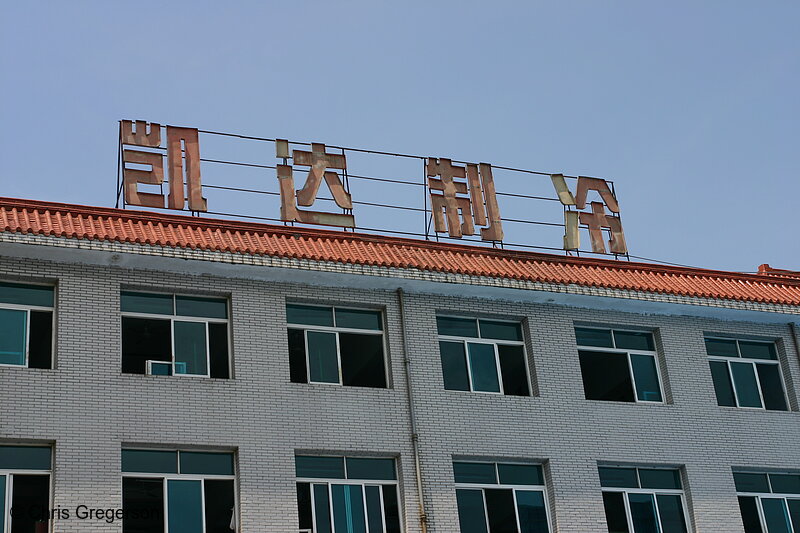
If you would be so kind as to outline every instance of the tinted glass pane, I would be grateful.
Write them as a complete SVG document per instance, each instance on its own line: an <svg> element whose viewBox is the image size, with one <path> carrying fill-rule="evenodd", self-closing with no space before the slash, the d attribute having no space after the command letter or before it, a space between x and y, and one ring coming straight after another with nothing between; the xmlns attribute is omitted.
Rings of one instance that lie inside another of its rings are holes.
<svg viewBox="0 0 800 533"><path fill-rule="evenodd" d="M756 501L755 497L738 497L745 533L763 533Z"/></svg>
<svg viewBox="0 0 800 533"><path fill-rule="evenodd" d="M201 474L224 475L234 475L234 465L233 454L229 453L193 452L180 452L179 456L180 464L180 472L183 474Z"/></svg>
<svg viewBox="0 0 800 533"><path fill-rule="evenodd" d="M206 533L232 533L231 525L235 513L234 480L216 480L208 479L204 481L204 493Z"/></svg>
<svg viewBox="0 0 800 533"><path fill-rule="evenodd" d="M528 381L525 362L524 348L521 346L497 345L504 392L507 395L527 396L529 393Z"/></svg>
<svg viewBox="0 0 800 533"><path fill-rule="evenodd" d="M635 350L655 351L655 347L652 334L645 332L614 331L614 336L617 348L621 348Z"/></svg>
<svg viewBox="0 0 800 533"><path fill-rule="evenodd" d="M735 407L736 403L727 362L722 361L709 361L713 381L718 404L721 406L730 406Z"/></svg>
<svg viewBox="0 0 800 533"><path fill-rule="evenodd" d="M438 316L436 318L438 331L439 335L457 336L466 337L478 337L477 319L468 319Z"/></svg>
<svg viewBox="0 0 800 533"><path fill-rule="evenodd" d="M639 401L644 401L661 402L662 398L656 366L655 357L644 355L630 354L636 388L636 393Z"/></svg>
<svg viewBox="0 0 800 533"><path fill-rule="evenodd" d="M658 508L661 521L662 533L687 533L687 527L682 505L681 497L677 495L657 495L657 500Z"/></svg>
<svg viewBox="0 0 800 533"><path fill-rule="evenodd" d="M0 446L0 469L37 470L50 470L51 464L51 448L40 446Z"/></svg>
<svg viewBox="0 0 800 533"><path fill-rule="evenodd" d="M125 515L123 522L123 533L162 533L164 524L164 502L163 479L123 478L123 508Z"/></svg>
<svg viewBox="0 0 800 533"><path fill-rule="evenodd" d="M287 318L287 323L292 324L318 325L323 326L333 326L333 309L330 307L323 307L287 304L286 308Z"/></svg>
<svg viewBox="0 0 800 533"><path fill-rule="evenodd" d="M296 329L288 329L289 365L290 363L290 381L297 383L304 383L308 382L307 373L305 343L305 335L304 330Z"/></svg>
<svg viewBox="0 0 800 533"><path fill-rule="evenodd" d="M307 342L309 359L310 377L312 382L339 383L339 372L338 363L336 334L325 332L307 331Z"/></svg>
<svg viewBox="0 0 800 533"><path fill-rule="evenodd" d="M576 341L578 346L592 346L613 348L613 343L611 330L584 328L575 327Z"/></svg>
<svg viewBox="0 0 800 533"><path fill-rule="evenodd" d="M497 465L500 483L514 485L544 485L541 465L501 464Z"/></svg>
<svg viewBox="0 0 800 533"><path fill-rule="evenodd" d="M217 318L222 319L227 318L228 313L227 308L227 300L216 298L209 298L182 296L176 296L176 314L183 316Z"/></svg>
<svg viewBox="0 0 800 533"><path fill-rule="evenodd" d="M122 450L122 472L129 472L156 473L178 473L177 460L177 452L173 451L141 450Z"/></svg>
<svg viewBox="0 0 800 533"><path fill-rule="evenodd" d="M708 356L709 355L732 357L738 357L738 353L735 340L705 338L705 343Z"/></svg>
<svg viewBox="0 0 800 533"><path fill-rule="evenodd" d="M27 311L0 309L0 364L15 365L24 365L26 361L26 343L27 331L26 327L27 317Z"/></svg>
<svg viewBox="0 0 800 533"><path fill-rule="evenodd" d="M366 520L362 490L362 486L352 485L332 485L331 490L333 505L334 528L337 533L366 533Z"/></svg>
<svg viewBox="0 0 800 533"><path fill-rule="evenodd" d="M520 528L520 533L548 533L549 529L543 492L537 491L516 491L517 506Z"/></svg>
<svg viewBox="0 0 800 533"><path fill-rule="evenodd" d="M592 400L620 401L631 402L635 401L628 361L626 354L580 351L579 353L583 384L586 398Z"/></svg>
<svg viewBox="0 0 800 533"><path fill-rule="evenodd" d="M459 390L466 391L470 390L464 344L460 342L439 341L441 360L445 389L450 390Z"/></svg>
<svg viewBox="0 0 800 533"><path fill-rule="evenodd" d="M482 338L504 340L523 341L520 323L493 321L487 320L479 319L480 334Z"/></svg>
<svg viewBox="0 0 800 533"><path fill-rule="evenodd" d="M781 499L767 498L762 498L761 502L768 533L791 533L791 524L790 526L788 511L785 500Z"/></svg>
<svg viewBox="0 0 800 533"><path fill-rule="evenodd" d="M628 494L629 504L633 528L636 533L660 533L656 513L654 498L652 494Z"/></svg>
<svg viewBox="0 0 800 533"><path fill-rule="evenodd" d="M300 478L345 479L344 461L343 457L298 456L297 456L295 457L296 477Z"/></svg>
<svg viewBox="0 0 800 533"><path fill-rule="evenodd" d="M752 492L769 493L770 490L766 474L754 473L734 473L734 479L737 492Z"/></svg>
<svg viewBox="0 0 800 533"><path fill-rule="evenodd" d="M365 486L365 495L367 511L367 520L369 533L384 533L381 503L380 487L376 486Z"/></svg>
<svg viewBox="0 0 800 533"><path fill-rule="evenodd" d="M337 327L346 328L377 330L382 330L381 312L376 311L351 309L335 308L335 323Z"/></svg>
<svg viewBox="0 0 800 533"><path fill-rule="evenodd" d="M460 533L488 533L482 490L477 490L457 489L456 492L460 529Z"/></svg>
<svg viewBox="0 0 800 533"><path fill-rule="evenodd" d="M473 390L487 392L500 392L500 387L497 370L494 347L493 345L483 344L468 343L468 349L472 380Z"/></svg>
<svg viewBox="0 0 800 533"><path fill-rule="evenodd" d="M121 310L125 312L148 313L152 314L173 315L173 295L126 292L121 292Z"/></svg>
<svg viewBox="0 0 800 533"><path fill-rule="evenodd" d="M769 474L769 476L772 488L772 492L780 494L800 494L800 474Z"/></svg>
<svg viewBox="0 0 800 533"><path fill-rule="evenodd" d="M460 462L454 462L453 465L455 483L475 483L496 484L497 482L495 467L495 463L482 463Z"/></svg>
<svg viewBox="0 0 800 533"><path fill-rule="evenodd" d="M339 333L342 373L342 381L344 385L380 388L386 388L386 374L384 362L383 339L382 335L366 335L351 333Z"/></svg>
<svg viewBox="0 0 800 533"><path fill-rule="evenodd" d="M777 364L756 364L757 373L764 401L765 408L771 410L787 410L787 406L785 398L781 379L779 369Z"/></svg>
<svg viewBox="0 0 800 533"><path fill-rule="evenodd" d="M5 531L5 520L6 512L5 508L6 496L6 476L0 474L0 531Z"/></svg>
<svg viewBox="0 0 800 533"><path fill-rule="evenodd" d="M385 485L382 487L384 507L384 513L386 529L386 533L400 533L400 525L399 506L396 486L392 485Z"/></svg>
<svg viewBox="0 0 800 533"><path fill-rule="evenodd" d="M11 476L13 477L11 509L24 509L24 512L14 512L11 521L11 532L35 533L39 531L46 531L49 515L49 475L18 475Z"/></svg>
<svg viewBox="0 0 800 533"><path fill-rule="evenodd" d="M167 480L167 487L168 529L170 533L198 533L203 531L202 494L201 480Z"/></svg>
<svg viewBox="0 0 800 533"><path fill-rule="evenodd" d="M54 301L54 288L50 286L29 285L10 283L0 283L0 302L9 304L26 305L45 307L53 307Z"/></svg>
<svg viewBox="0 0 800 533"><path fill-rule="evenodd" d="M516 512L513 491L510 489L484 489L484 495L486 503L487 516L491 533L517 533Z"/></svg>
<svg viewBox="0 0 800 533"><path fill-rule="evenodd" d="M172 361L171 330L170 320L122 317L122 372L142 374L146 372L146 360Z"/></svg>
<svg viewBox="0 0 800 533"><path fill-rule="evenodd" d="M206 328L206 323L200 322L190 322L174 321L174 335L175 357L174 374L208 375L208 362Z"/></svg>
<svg viewBox="0 0 800 533"><path fill-rule="evenodd" d="M624 494L620 492L603 492L603 500L608 531L610 533L629 533L628 523L627 518L624 501Z"/></svg>
<svg viewBox="0 0 800 533"><path fill-rule="evenodd" d="M30 316L30 326L28 364L29 368L36 368L49 369L52 365L52 327L53 323L52 312L48 311L31 311Z"/></svg>
<svg viewBox="0 0 800 533"><path fill-rule="evenodd" d="M173 367L171 363L163 362L151 361L149 364L148 374L156 376L171 376Z"/></svg>
<svg viewBox="0 0 800 533"><path fill-rule="evenodd" d="M346 473L348 479L371 480L396 480L394 460L389 458L356 458L348 457L346 460Z"/></svg>
<svg viewBox="0 0 800 533"><path fill-rule="evenodd" d="M320 484L313 485L314 501L314 515L316 522L316 529L315 533L331 533L332 527L330 512L330 506L328 486Z"/></svg>
<svg viewBox="0 0 800 533"><path fill-rule="evenodd" d="M744 363L732 362L731 367L732 375L738 401L740 407L762 407L755 376L753 365L749 363Z"/></svg>
<svg viewBox="0 0 800 533"><path fill-rule="evenodd" d="M787 500L790 515L790 519L796 533L800 533L800 498L795 500Z"/></svg>
<svg viewBox="0 0 800 533"><path fill-rule="evenodd" d="M308 483L297 483L297 496L298 504L299 526L299 530L311 530L313 527L313 517L311 491L311 485Z"/></svg>
<svg viewBox="0 0 800 533"><path fill-rule="evenodd" d="M749 358L776 360L777 356L774 343L766 343L746 341L739 341L739 346L742 357Z"/></svg>
<svg viewBox="0 0 800 533"><path fill-rule="evenodd" d="M639 477L642 488L663 489L682 489L680 474L679 470L649 469L639 469Z"/></svg>
<svg viewBox="0 0 800 533"><path fill-rule="evenodd" d="M228 353L228 325L223 323L208 323L210 359L210 374L212 378L221 378L226 379L230 377L230 367Z"/></svg>
<svg viewBox="0 0 800 533"><path fill-rule="evenodd" d="M636 472L636 468L623 468L599 467L598 469L601 487L628 488L639 488Z"/></svg>

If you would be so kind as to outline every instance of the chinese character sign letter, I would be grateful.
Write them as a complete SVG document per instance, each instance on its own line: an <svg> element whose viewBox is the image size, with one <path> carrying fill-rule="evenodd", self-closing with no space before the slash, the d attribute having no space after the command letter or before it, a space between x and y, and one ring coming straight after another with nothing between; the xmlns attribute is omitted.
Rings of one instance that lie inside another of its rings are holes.
<svg viewBox="0 0 800 533"><path fill-rule="evenodd" d="M460 238L464 235L475 235L475 225L487 227L481 228L481 239L487 241L502 241L503 237L502 223L496 196L491 166L484 163L478 165L470 164L463 166L453 165L451 160L446 158L427 158L426 169L435 231L439 233L447 232L450 237Z"/></svg>
<svg viewBox="0 0 800 533"><path fill-rule="evenodd" d="M188 196L189 209L193 211L207 211L207 203L202 194L198 132L196 129L167 126L167 156L169 172L169 183L168 208L180 210L185 208L187 195L184 189L184 181ZM162 193L145 193L138 190L138 184L163 185L164 177L163 155L157 152L123 149L123 187L126 204L165 209L165 199ZM121 121L121 144L153 148L161 148L161 125L151 122L149 132L145 121ZM150 170L130 168L128 164L148 165Z"/></svg>

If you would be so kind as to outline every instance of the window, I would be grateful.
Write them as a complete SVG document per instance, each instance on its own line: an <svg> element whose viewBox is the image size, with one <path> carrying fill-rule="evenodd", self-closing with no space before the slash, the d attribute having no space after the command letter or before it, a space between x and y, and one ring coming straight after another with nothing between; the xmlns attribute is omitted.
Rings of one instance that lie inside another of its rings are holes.
<svg viewBox="0 0 800 533"><path fill-rule="evenodd" d="M234 453L162 450L122 449L123 493L123 533L229 533L238 529L236 514L234 463Z"/></svg>
<svg viewBox="0 0 800 533"><path fill-rule="evenodd" d="M8 365L47 369L52 368L54 288L50 286L40 285L26 285L14 283L0 283L0 365Z"/></svg>
<svg viewBox="0 0 800 533"><path fill-rule="evenodd" d="M150 293L122 292L121 297L122 325L122 371L126 373L161 375L196 376L218 378L230 378L228 328L228 308L226 299Z"/></svg>
<svg viewBox="0 0 800 533"><path fill-rule="evenodd" d="M287 304L286 308L290 359L290 377L292 382L303 383L322 383L364 387L387 388L382 314L378 311L326 306Z"/></svg>
<svg viewBox="0 0 800 533"><path fill-rule="evenodd" d="M296 467L299 526L299 533L400 533L401 527L396 469L394 458L376 458L329 456L295 456Z"/></svg>
<svg viewBox="0 0 800 533"><path fill-rule="evenodd" d="M49 523L50 493L51 448L47 446L0 446L0 533L27 533L39 530L39 525L44 524L43 532Z"/></svg>
<svg viewBox="0 0 800 533"><path fill-rule="evenodd" d="M688 520L684 503L680 470L670 469L621 467L599 467L599 474L607 525L609 533L688 533Z"/></svg>
<svg viewBox="0 0 800 533"><path fill-rule="evenodd" d="M800 533L800 474L733 472L745 533Z"/></svg>
<svg viewBox="0 0 800 533"><path fill-rule="evenodd" d="M771 342L705 337L705 344L718 403L718 405L725 406L788 411L775 344Z"/></svg>
<svg viewBox="0 0 800 533"><path fill-rule="evenodd" d="M529 396L527 367L521 325L517 322L436 316L440 353L445 390L454 390L493 393L520 396Z"/></svg>
<svg viewBox="0 0 800 533"><path fill-rule="evenodd" d="M546 533L550 531L543 474L541 466L532 464L517 464L474 462L453 462L460 529L460 533Z"/></svg>
<svg viewBox="0 0 800 533"><path fill-rule="evenodd" d="M576 327L575 331L585 394L586 399L610 401L663 403L660 375L657 362L653 335L647 332L629 331L580 327Z"/></svg>

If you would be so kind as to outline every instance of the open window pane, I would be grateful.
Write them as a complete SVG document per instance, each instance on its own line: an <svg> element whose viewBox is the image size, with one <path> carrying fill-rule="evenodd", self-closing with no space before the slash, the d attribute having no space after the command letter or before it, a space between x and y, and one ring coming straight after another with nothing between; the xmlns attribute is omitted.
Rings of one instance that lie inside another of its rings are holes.
<svg viewBox="0 0 800 533"><path fill-rule="evenodd" d="M575 327L576 341L578 346L590 346L614 348L612 337L611 330L587 328L583 328Z"/></svg>
<svg viewBox="0 0 800 533"><path fill-rule="evenodd" d="M5 303L19 305L26 305L44 307L53 307L54 303L54 287L42 285L32 285L2 282L0 285L0 302Z"/></svg>
<svg viewBox="0 0 800 533"><path fill-rule="evenodd" d="M608 531L610 533L629 533L628 522L625 508L624 497L624 493L620 492L603 492L603 501Z"/></svg>
<svg viewBox="0 0 800 533"><path fill-rule="evenodd" d="M517 506L520 528L520 533L548 533L549 529L543 492L539 491L520 491L516 491Z"/></svg>
<svg viewBox="0 0 800 533"><path fill-rule="evenodd" d="M6 496L6 476L0 474L0 531L5 532L5 522L6 512L5 508Z"/></svg>
<svg viewBox="0 0 800 533"><path fill-rule="evenodd" d="M614 336L616 344L616 348L625 349L649 351L655 351L655 347L652 334L647 332L614 331Z"/></svg>
<svg viewBox="0 0 800 533"><path fill-rule="evenodd" d="M11 509L24 509L26 512L14 512L11 521L11 533L26 532L46 531L49 516L48 511L49 507L49 475L25 475L13 474L12 479L12 494Z"/></svg>
<svg viewBox="0 0 800 533"><path fill-rule="evenodd" d="M733 379L738 401L740 407L762 407L754 370L753 365L749 363L745 363L731 362L731 367Z"/></svg>
<svg viewBox="0 0 800 533"><path fill-rule="evenodd" d="M228 353L228 325L221 323L208 323L209 345L210 369L210 376L213 378L220 378L225 379L230 378L230 365Z"/></svg>
<svg viewBox="0 0 800 533"><path fill-rule="evenodd" d="M330 307L287 304L286 309L287 323L292 324L316 325L323 326L333 326L333 309Z"/></svg>
<svg viewBox="0 0 800 533"><path fill-rule="evenodd" d="M27 311L18 310L0 309L0 364L15 365L25 365L26 356L27 318Z"/></svg>
<svg viewBox="0 0 800 533"><path fill-rule="evenodd" d="M517 533L516 510L514 502L513 489L484 489L484 490L489 528L491 533Z"/></svg>
<svg viewBox="0 0 800 533"><path fill-rule="evenodd" d="M626 354L601 352L579 351L579 356L586 399L594 400L619 401L630 402L635 402L634 392L629 369L628 358Z"/></svg>
<svg viewBox="0 0 800 533"><path fill-rule="evenodd" d="M367 533L366 528L366 520L362 489L361 485L331 485L331 491L333 503L333 509L334 527L335 533Z"/></svg>
<svg viewBox="0 0 800 533"><path fill-rule="evenodd" d="M661 533L687 533L687 527L681 497L677 495L665 495L661 494L656 496L661 523Z"/></svg>
<svg viewBox="0 0 800 533"><path fill-rule="evenodd" d="M516 345L504 345L498 344L497 346L503 384L503 390L506 395L529 396L529 391L527 373L526 368L524 347Z"/></svg>
<svg viewBox="0 0 800 533"><path fill-rule="evenodd" d="M495 354L494 345L488 344L484 344L468 343L468 348L473 390L487 392L500 392L500 386L497 371L497 365Z"/></svg>
<svg viewBox="0 0 800 533"><path fill-rule="evenodd" d="M50 311L30 311L30 327L28 355L28 367L33 368L50 369L52 366L52 348L53 340L52 336L53 320L53 313Z"/></svg>
<svg viewBox="0 0 800 533"><path fill-rule="evenodd" d="M169 533L198 533L203 531L202 494L201 480L167 480L168 512L168 527Z"/></svg>
<svg viewBox="0 0 800 533"><path fill-rule="evenodd" d="M794 528L795 533L800 533L800 499L791 499L787 501L789 510L791 522Z"/></svg>
<svg viewBox="0 0 800 533"><path fill-rule="evenodd" d="M144 374L146 370L146 360L152 360L172 362L171 334L171 320L126 317L122 317L122 372L129 373Z"/></svg>
<svg viewBox="0 0 800 533"><path fill-rule="evenodd" d="M460 528L460 533L488 533L484 503L483 498L483 491L479 489L457 489L456 492L458 512Z"/></svg>
<svg viewBox="0 0 800 533"><path fill-rule="evenodd" d="M705 343L708 356L711 355L729 357L739 357L736 340L706 338Z"/></svg>
<svg viewBox="0 0 800 533"><path fill-rule="evenodd" d="M206 330L206 322L190 322L174 321L175 364L174 369L174 374L208 375L208 360Z"/></svg>
<svg viewBox="0 0 800 533"><path fill-rule="evenodd" d="M304 330L289 328L288 333L289 361L290 365L290 381L296 383L304 383L308 382L306 360L305 335Z"/></svg>
<svg viewBox="0 0 800 533"><path fill-rule="evenodd" d="M440 335L464 337L471 337L478 338L477 320L473 319L469 319L438 316L436 317L438 333Z"/></svg>
<svg viewBox="0 0 800 533"><path fill-rule="evenodd" d="M384 506L384 513L386 529L386 533L400 533L400 516L397 489L396 485L383 485L382 490Z"/></svg>
<svg viewBox="0 0 800 533"><path fill-rule="evenodd" d="M445 389L466 391L470 390L464 343L460 342L440 341L439 343L441 360Z"/></svg>
<svg viewBox="0 0 800 533"><path fill-rule="evenodd" d="M313 514L311 492L311 485L308 483L297 483L297 496L298 504L299 526L299 530L313 530Z"/></svg>
<svg viewBox="0 0 800 533"><path fill-rule="evenodd" d="M127 292L123 291L121 294L121 311L125 312L146 313L151 314L174 315L173 300L173 295Z"/></svg>
<svg viewBox="0 0 800 533"><path fill-rule="evenodd" d="M636 385L636 393L639 401L643 401L662 402L662 396L656 366L655 357L651 356L631 354L631 362L633 369L634 378Z"/></svg>
<svg viewBox="0 0 800 533"><path fill-rule="evenodd" d="M511 322L495 321L479 319L480 334L482 338L502 340L523 341L520 323L516 322Z"/></svg>
<svg viewBox="0 0 800 533"><path fill-rule="evenodd" d="M747 341L739 341L739 345L741 357L750 358L772 360L777 360L777 355L774 343L757 342Z"/></svg>
<svg viewBox="0 0 800 533"><path fill-rule="evenodd" d="M202 317L223 319L227 318L227 301L224 299L182 296L176 296L176 314L181 316Z"/></svg>
<svg viewBox="0 0 800 533"><path fill-rule="evenodd" d="M634 533L660 533L656 512L654 497L652 494L628 494L629 504Z"/></svg>
<svg viewBox="0 0 800 533"><path fill-rule="evenodd" d="M757 373L764 400L764 407L769 410L779 410L783 411L787 410L787 406L784 394L782 382L777 364L756 364Z"/></svg>
<svg viewBox="0 0 800 533"><path fill-rule="evenodd" d="M764 533L762 528L757 505L757 497L744 497L740 496L738 499L744 527L745 533Z"/></svg>
<svg viewBox="0 0 800 533"><path fill-rule="evenodd" d="M125 514L123 521L123 533L163 533L164 527L164 492L162 479L138 478L123 478L123 507Z"/></svg>
<svg viewBox="0 0 800 533"><path fill-rule="evenodd" d="M335 308L335 319L336 327L357 329L382 330L381 312L377 311L340 308Z"/></svg>
<svg viewBox="0 0 800 533"><path fill-rule="evenodd" d="M384 533L383 521L381 503L380 486L365 486L365 494L367 513L367 521L369 533Z"/></svg>
<svg viewBox="0 0 800 533"><path fill-rule="evenodd" d="M713 381L718 405L736 407L736 402L727 362L721 361L709 361Z"/></svg>
<svg viewBox="0 0 800 533"><path fill-rule="evenodd" d="M307 340L309 360L310 377L312 382L333 383L339 383L339 373L337 351L337 342L335 333L323 332L307 331Z"/></svg>
<svg viewBox="0 0 800 533"><path fill-rule="evenodd" d="M324 484L313 484L314 506L314 514L316 521L316 528L315 533L332 533L332 526L330 510L330 504L328 486Z"/></svg>
<svg viewBox="0 0 800 533"><path fill-rule="evenodd" d="M786 501L782 499L772 498L761 498L762 510L763 508L765 522L769 533L792 533L788 512L786 505Z"/></svg>
<svg viewBox="0 0 800 533"><path fill-rule="evenodd" d="M231 525L235 513L234 509L235 505L234 484L234 480L222 480L206 479L204 481L205 527L206 525L205 533L232 533Z"/></svg>
<svg viewBox="0 0 800 533"><path fill-rule="evenodd" d="M342 381L344 385L380 388L386 388L386 372L384 363L383 336L379 335L367 335L351 333L339 333L339 342L341 355Z"/></svg>

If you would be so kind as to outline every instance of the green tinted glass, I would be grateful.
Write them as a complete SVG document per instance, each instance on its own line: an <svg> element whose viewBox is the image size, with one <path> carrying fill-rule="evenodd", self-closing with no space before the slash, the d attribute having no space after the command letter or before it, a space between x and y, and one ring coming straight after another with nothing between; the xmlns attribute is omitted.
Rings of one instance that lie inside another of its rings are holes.
<svg viewBox="0 0 800 533"><path fill-rule="evenodd" d="M617 348L635 350L654 351L655 347L652 334L645 332L614 331L614 336Z"/></svg>
<svg viewBox="0 0 800 533"><path fill-rule="evenodd" d="M396 476L394 460L390 458L362 458L346 457L346 474L348 479L373 480L395 480Z"/></svg>
<svg viewBox="0 0 800 533"><path fill-rule="evenodd" d="M456 483L474 483L497 484L496 472L494 463L453 462L453 467L454 475Z"/></svg>
<svg viewBox="0 0 800 533"><path fill-rule="evenodd" d="M470 391L469 379L466 360L465 347L463 342L440 341L439 343L444 385L445 390L453 390Z"/></svg>
<svg viewBox="0 0 800 533"><path fill-rule="evenodd" d="M377 311L335 308L335 322L337 327L346 328L374 330L382 330L381 313Z"/></svg>
<svg viewBox="0 0 800 533"><path fill-rule="evenodd" d="M770 490L766 474L758 473L740 473L733 473L736 490L739 492L768 493L771 491Z"/></svg>
<svg viewBox="0 0 800 533"><path fill-rule="evenodd" d="M456 493L457 499L457 504L460 528L458 529L462 533L488 533L485 507L484 502L483 491L478 489L457 489Z"/></svg>
<svg viewBox="0 0 800 533"><path fill-rule="evenodd" d="M739 341L739 346L742 357L759 359L776 360L777 356L774 343L770 343L746 341Z"/></svg>
<svg viewBox="0 0 800 533"><path fill-rule="evenodd" d="M46 446L0 446L0 469L13 470L17 469L22 470L50 470L51 466L51 448Z"/></svg>
<svg viewBox="0 0 800 533"><path fill-rule="evenodd" d="M655 357L647 355L630 354L634 377L638 401L661 402L662 398L656 366Z"/></svg>
<svg viewBox="0 0 800 533"><path fill-rule="evenodd" d="M505 464L497 464L500 484L521 485L543 485L544 483L541 466L537 465Z"/></svg>
<svg viewBox="0 0 800 533"><path fill-rule="evenodd" d="M612 335L610 330L576 327L575 332L577 344L581 346L613 347Z"/></svg>
<svg viewBox="0 0 800 533"><path fill-rule="evenodd" d="M208 375L208 360L206 322L185 322L175 320L173 324L174 328L175 374L202 375Z"/></svg>
<svg viewBox="0 0 800 533"><path fill-rule="evenodd" d="M173 295L129 292L123 291L121 294L121 311L125 312L146 313L151 314L174 315L173 302Z"/></svg>
<svg viewBox="0 0 800 533"><path fill-rule="evenodd" d="M180 452L180 473L185 474L234 475L234 461L232 453L196 452Z"/></svg>
<svg viewBox="0 0 800 533"><path fill-rule="evenodd" d="M661 521L662 533L685 533L688 531L682 503L681 495L668 495L660 494L656 496L659 514Z"/></svg>
<svg viewBox="0 0 800 533"><path fill-rule="evenodd" d="M333 315L333 309L330 307L314 306L291 304L287 304L286 309L287 323L292 324L317 325L322 326L334 326Z"/></svg>
<svg viewBox="0 0 800 533"><path fill-rule="evenodd" d="M792 533L792 528L785 500L774 498L761 498L761 502L765 521L768 533Z"/></svg>
<svg viewBox="0 0 800 533"><path fill-rule="evenodd" d="M178 473L177 451L139 450L128 450L122 449L122 472L129 472L154 473Z"/></svg>
<svg viewBox="0 0 800 533"><path fill-rule="evenodd" d="M641 468L639 471L639 477L642 488L663 489L682 489L680 474L679 470L665 469L647 469Z"/></svg>
<svg viewBox="0 0 800 533"><path fill-rule="evenodd" d="M735 407L736 403L727 362L723 361L709 361L711 371L717 399L718 405Z"/></svg>
<svg viewBox="0 0 800 533"><path fill-rule="evenodd" d="M480 334L482 338L502 340L523 341L520 323L483 320L479 320Z"/></svg>
<svg viewBox="0 0 800 533"><path fill-rule="evenodd" d="M639 488L637 476L635 468L600 467L598 469L601 485L603 487L628 488Z"/></svg>
<svg viewBox="0 0 800 533"><path fill-rule="evenodd" d="M203 521L202 482L198 480L168 480L167 484L168 504L168 532L173 533L194 533L203 531Z"/></svg>
<svg viewBox="0 0 800 533"><path fill-rule="evenodd" d="M12 283L4 283L0 282L0 302L4 303L20 305L27 305L45 307L53 307L54 303L54 288L50 286L29 285Z"/></svg>
<svg viewBox="0 0 800 533"><path fill-rule="evenodd" d="M501 391L494 348L493 344L486 344L468 343L468 350L473 389L475 391L499 393Z"/></svg>
<svg viewBox="0 0 800 533"><path fill-rule="evenodd" d="M339 383L339 368L337 352L337 343L336 334L328 332L307 331L307 340L310 380L311 382L332 383Z"/></svg>
<svg viewBox="0 0 800 533"><path fill-rule="evenodd" d="M296 477L301 478L340 479L345 479L344 458L340 457L306 456L295 456Z"/></svg>
<svg viewBox="0 0 800 533"><path fill-rule="evenodd" d="M223 319L227 318L227 302L225 299L182 296L176 296L176 314L183 316L215 318Z"/></svg>
<svg viewBox="0 0 800 533"><path fill-rule="evenodd" d="M708 356L709 355L732 357L739 357L735 340L722 339L706 338L705 343Z"/></svg>
<svg viewBox="0 0 800 533"><path fill-rule="evenodd" d="M780 494L800 494L800 474L769 474L769 477L772 488L772 492Z"/></svg>
<svg viewBox="0 0 800 533"><path fill-rule="evenodd" d="M473 319L456 318L452 317L436 316L438 334L441 335L465 337L478 337L477 320Z"/></svg>
<svg viewBox="0 0 800 533"><path fill-rule="evenodd" d="M0 364L13 365L25 365L26 358L27 324L28 311L18 310L0 309Z"/></svg>
<svg viewBox="0 0 800 533"><path fill-rule="evenodd" d="M362 487L359 485L345 485L333 484L331 488L334 528L335 532L358 533L366 533L366 518L365 514Z"/></svg>
<svg viewBox="0 0 800 533"><path fill-rule="evenodd" d="M762 407L761 399L759 393L754 370L752 363L746 363L732 362L730 365L735 389L738 400L739 407L754 407L758 408Z"/></svg>

